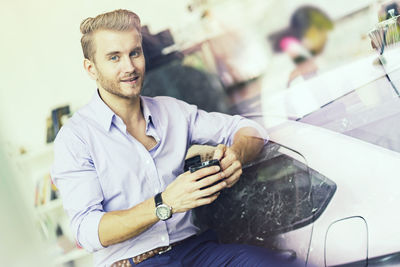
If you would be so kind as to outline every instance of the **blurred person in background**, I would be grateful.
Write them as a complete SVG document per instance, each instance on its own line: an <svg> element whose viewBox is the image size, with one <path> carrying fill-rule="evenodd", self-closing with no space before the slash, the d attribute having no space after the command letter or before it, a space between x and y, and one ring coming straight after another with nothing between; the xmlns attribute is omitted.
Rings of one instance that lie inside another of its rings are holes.
<svg viewBox="0 0 400 267"><path fill-rule="evenodd" d="M295 69L289 75L287 83L287 87L291 86L297 78L309 79L317 73L318 68L315 62L314 57L322 53L328 38L328 32L333 29L333 22L323 11L316 7L310 6L303 6L295 10L291 17L289 26L287 29L273 34L269 37L273 44L273 48L275 52L284 52L289 56L295 65Z"/></svg>

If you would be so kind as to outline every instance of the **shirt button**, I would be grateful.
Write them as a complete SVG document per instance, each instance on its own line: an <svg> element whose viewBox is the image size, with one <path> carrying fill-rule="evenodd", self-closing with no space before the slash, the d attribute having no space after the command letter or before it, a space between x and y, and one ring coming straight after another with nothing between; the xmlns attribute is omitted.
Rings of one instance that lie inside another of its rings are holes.
<svg viewBox="0 0 400 267"><path fill-rule="evenodd" d="M158 189L155 189L154 191L156 194L159 193Z"/></svg>
<svg viewBox="0 0 400 267"><path fill-rule="evenodd" d="M163 242L166 240L165 236L162 236L161 238L161 242L162 240Z"/></svg>
<svg viewBox="0 0 400 267"><path fill-rule="evenodd" d="M148 160L146 160L146 164L150 164L150 161Z"/></svg>

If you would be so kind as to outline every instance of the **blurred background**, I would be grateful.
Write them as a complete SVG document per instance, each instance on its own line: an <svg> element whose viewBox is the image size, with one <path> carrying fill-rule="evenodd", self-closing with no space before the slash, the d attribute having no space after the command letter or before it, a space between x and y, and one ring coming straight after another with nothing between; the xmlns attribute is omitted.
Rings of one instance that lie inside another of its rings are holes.
<svg viewBox="0 0 400 267"><path fill-rule="evenodd" d="M202 109L242 115L263 122L262 115L269 112L271 99L319 76L380 54L367 34L380 22L388 18L388 10L393 9L398 16L397 2L374 0L316 0L312 1L294 0L179 0L172 1L150 0L145 1L127 0L107 1L103 0L65 1L42 0L38 2L17 0L1 2L0 15L2 37L0 70L1 172L2 219L0 223L2 245L0 266L24 266L35 261L41 262L37 266L44 266L42 259L50 266L88 266L92 258L76 245L69 231L68 226L56 188L51 183L49 172L52 160L52 142L60 127L75 111L88 102L96 88L83 69L79 25L84 18L120 8L129 9L137 13L142 19L143 45L147 63L147 71L143 95L169 95L197 105ZM356 73L347 73L350 77L342 80L340 76L333 77L336 83L348 83L351 77L369 76L361 71Z"/></svg>

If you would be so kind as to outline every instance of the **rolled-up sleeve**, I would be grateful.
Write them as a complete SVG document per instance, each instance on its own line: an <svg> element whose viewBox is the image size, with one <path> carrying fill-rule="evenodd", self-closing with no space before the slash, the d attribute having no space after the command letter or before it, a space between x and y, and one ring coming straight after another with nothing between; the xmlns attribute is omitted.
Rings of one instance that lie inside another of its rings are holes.
<svg viewBox="0 0 400 267"><path fill-rule="evenodd" d="M72 230L75 235L76 239L81 246L90 252L93 252L103 248L100 242L98 234L98 230L100 219L105 213L101 204L104 198L95 167L92 160L86 144L82 138L81 138L70 129L64 126L58 134L54 146L54 161L51 172L51 176L54 183L60 192L64 208L69 217Z"/></svg>
<svg viewBox="0 0 400 267"><path fill-rule="evenodd" d="M204 144L211 145L224 144L230 146L233 144L233 139L236 132L241 128L250 127L254 129L259 133L259 137L263 138L266 143L269 139L266 130L256 122L238 115L233 116L216 112L209 113L197 108L196 106L190 105L187 111L190 115L190 135L192 144Z"/></svg>

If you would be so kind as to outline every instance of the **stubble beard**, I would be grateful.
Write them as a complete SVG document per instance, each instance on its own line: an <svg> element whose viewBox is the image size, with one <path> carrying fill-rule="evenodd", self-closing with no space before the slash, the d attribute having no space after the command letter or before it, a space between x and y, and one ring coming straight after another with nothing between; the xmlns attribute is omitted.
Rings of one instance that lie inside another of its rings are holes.
<svg viewBox="0 0 400 267"><path fill-rule="evenodd" d="M141 84L135 84L134 87L137 88L137 92L133 95L129 95L123 94L123 91L121 87L121 82L119 81L108 79L103 76L101 72L98 72L98 82L101 87L106 91L111 94L124 99L130 100L139 97L143 86L144 79L144 75L139 75L140 83Z"/></svg>

